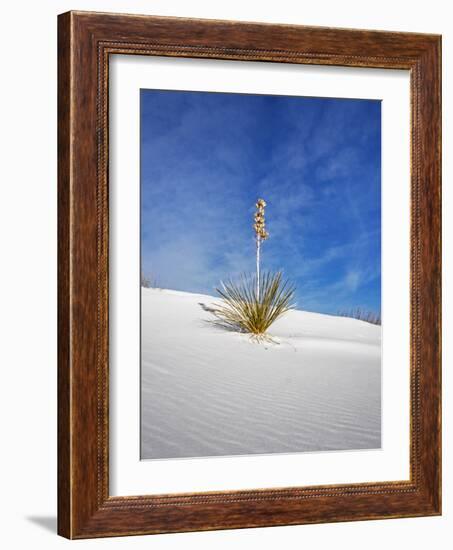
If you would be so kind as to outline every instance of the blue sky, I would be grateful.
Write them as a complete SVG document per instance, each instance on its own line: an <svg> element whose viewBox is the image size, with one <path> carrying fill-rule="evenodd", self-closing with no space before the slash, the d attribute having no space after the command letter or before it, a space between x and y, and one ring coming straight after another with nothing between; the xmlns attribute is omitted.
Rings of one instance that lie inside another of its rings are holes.
<svg viewBox="0 0 453 550"><path fill-rule="evenodd" d="M255 271L255 247L252 220L256 198L266 199L266 223L270 236L262 248L262 269L282 270L297 286L297 308L334 314L342 310L359 307L375 311L380 311L381 201L381 105L379 101L365 100L146 90L141 90L141 209L142 269L162 287L214 295L220 280Z"/></svg>

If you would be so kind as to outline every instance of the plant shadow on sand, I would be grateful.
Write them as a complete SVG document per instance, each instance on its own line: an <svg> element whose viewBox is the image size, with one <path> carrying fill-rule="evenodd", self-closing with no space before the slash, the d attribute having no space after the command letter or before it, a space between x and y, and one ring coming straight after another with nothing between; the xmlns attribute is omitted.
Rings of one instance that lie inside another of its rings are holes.
<svg viewBox="0 0 453 550"><path fill-rule="evenodd" d="M202 321L203 325L213 327L224 331L231 332L235 332L239 333L244 334L245 332L239 325L235 326L220 319L216 317L217 310L213 307L199 301L199 306L205 311L210 313L215 317L212 319L206 319Z"/></svg>

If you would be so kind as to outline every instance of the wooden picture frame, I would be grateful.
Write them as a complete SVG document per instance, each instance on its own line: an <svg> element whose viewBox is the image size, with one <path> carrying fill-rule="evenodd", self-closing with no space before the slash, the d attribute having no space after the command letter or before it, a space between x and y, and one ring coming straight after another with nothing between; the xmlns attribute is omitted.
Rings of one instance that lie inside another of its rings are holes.
<svg viewBox="0 0 453 550"><path fill-rule="evenodd" d="M59 69L58 134L58 247L59 263L58 286L59 301L58 322L58 533L68 538L81 538L268 526L437 515L441 513L441 177L441 39L437 35L371 31L80 12L60 14L58 24ZM109 496L109 319L108 300L109 296L108 118L109 58L110 54L203 58L395 69L410 70L411 102L411 256L410 297L411 309L410 360L410 480L360 484L184 494L144 495L117 497Z"/></svg>

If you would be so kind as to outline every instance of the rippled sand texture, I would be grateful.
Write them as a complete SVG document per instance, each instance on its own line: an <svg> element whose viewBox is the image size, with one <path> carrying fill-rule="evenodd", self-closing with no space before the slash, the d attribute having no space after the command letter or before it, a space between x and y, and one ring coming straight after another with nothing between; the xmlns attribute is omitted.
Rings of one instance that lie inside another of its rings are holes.
<svg viewBox="0 0 453 550"><path fill-rule="evenodd" d="M213 297L167 290L142 289L142 458L149 459L363 449L377 449L381 443L381 328L358 320L293 310L272 326L270 332L279 344L259 344L251 342L247 336L211 326L212 314L202 308L215 302Z"/></svg>

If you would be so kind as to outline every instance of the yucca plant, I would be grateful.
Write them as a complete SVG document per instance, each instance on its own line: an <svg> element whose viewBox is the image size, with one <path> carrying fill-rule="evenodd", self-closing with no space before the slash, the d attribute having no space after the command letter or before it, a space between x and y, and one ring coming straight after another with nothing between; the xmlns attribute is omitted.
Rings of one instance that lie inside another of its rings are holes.
<svg viewBox="0 0 453 550"><path fill-rule="evenodd" d="M254 216L254 226L256 245L256 275L249 276L243 275L238 282L230 280L221 283L220 288L215 288L221 298L221 304L214 307L212 311L222 326L231 330L249 333L257 339L267 338L266 333L269 327L279 318L287 312L295 307L294 303L295 287L288 281L284 281L281 272L260 272L261 248L262 242L270 236L265 227L264 209L267 203L262 199L258 199Z"/></svg>
<svg viewBox="0 0 453 550"><path fill-rule="evenodd" d="M295 290L293 285L287 281L283 281L281 272L264 272L258 282L256 277L243 275L237 283L231 280L221 283L221 288L216 289L222 299L222 303L213 308L213 313L220 321L222 325L236 331L249 333L257 338L264 337L267 330L274 322L284 314L295 307L293 302ZM257 288L260 288L260 296L257 295Z"/></svg>
<svg viewBox="0 0 453 550"><path fill-rule="evenodd" d="M360 320L376 325L381 325L381 312L376 312L364 310L360 308L355 309L340 311L337 315L344 317L349 317L355 319Z"/></svg>

